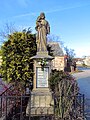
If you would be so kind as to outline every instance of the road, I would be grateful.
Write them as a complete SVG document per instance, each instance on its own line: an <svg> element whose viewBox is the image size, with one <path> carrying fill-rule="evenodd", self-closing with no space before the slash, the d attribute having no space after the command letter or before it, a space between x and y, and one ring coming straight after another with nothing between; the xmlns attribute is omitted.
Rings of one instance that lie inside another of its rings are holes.
<svg viewBox="0 0 90 120"><path fill-rule="evenodd" d="M85 69L80 69L84 71L82 72L81 72L73 74L73 75L77 80L80 90L80 94L81 93L85 95L85 112L86 120L90 120L90 69L89 69L83 68Z"/></svg>
<svg viewBox="0 0 90 120"><path fill-rule="evenodd" d="M90 69L86 68L87 69L83 69L82 68L83 72L75 73L72 75L77 79L80 90L81 93L85 94L85 97L90 99Z"/></svg>

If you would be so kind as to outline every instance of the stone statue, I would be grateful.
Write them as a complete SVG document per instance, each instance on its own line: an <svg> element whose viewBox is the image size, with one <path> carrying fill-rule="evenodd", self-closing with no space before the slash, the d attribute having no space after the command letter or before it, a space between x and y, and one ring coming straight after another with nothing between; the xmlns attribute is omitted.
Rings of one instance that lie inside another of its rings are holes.
<svg viewBox="0 0 90 120"><path fill-rule="evenodd" d="M50 32L50 27L48 21L45 20L45 14L43 13L41 13L40 16L39 15L36 21L36 27L35 28L37 32L36 38L37 46L37 52L46 52L47 50L47 34L51 33Z"/></svg>

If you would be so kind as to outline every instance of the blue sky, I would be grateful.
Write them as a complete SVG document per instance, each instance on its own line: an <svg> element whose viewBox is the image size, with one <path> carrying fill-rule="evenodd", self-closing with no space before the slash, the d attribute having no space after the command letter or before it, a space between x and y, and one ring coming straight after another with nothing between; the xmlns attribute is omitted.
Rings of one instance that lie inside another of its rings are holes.
<svg viewBox="0 0 90 120"><path fill-rule="evenodd" d="M59 36L60 37L60 41L63 41L65 47L66 46L69 48L74 49L77 57L81 57L85 55L90 55L90 0L1 0L0 3L0 32L3 28L4 24L8 23L12 23L17 29L21 29L29 27L31 27L34 34L36 32L35 29L35 25L37 17L38 15L39 17L40 12L45 12L46 18L49 21L51 30L51 35Z"/></svg>

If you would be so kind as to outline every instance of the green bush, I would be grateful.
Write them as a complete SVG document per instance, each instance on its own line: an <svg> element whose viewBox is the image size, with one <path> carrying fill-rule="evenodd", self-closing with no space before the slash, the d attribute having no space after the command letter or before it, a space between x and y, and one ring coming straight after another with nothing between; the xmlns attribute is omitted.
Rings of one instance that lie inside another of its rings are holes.
<svg viewBox="0 0 90 120"><path fill-rule="evenodd" d="M1 68L2 72L3 80L9 82L22 81L29 80L33 75L33 60L32 62L31 57L35 55L36 53L36 44L35 35L31 34L31 32L27 31L23 31L25 32L15 32L12 34L8 36L8 40L5 42L3 44L1 48L2 54L2 64Z"/></svg>

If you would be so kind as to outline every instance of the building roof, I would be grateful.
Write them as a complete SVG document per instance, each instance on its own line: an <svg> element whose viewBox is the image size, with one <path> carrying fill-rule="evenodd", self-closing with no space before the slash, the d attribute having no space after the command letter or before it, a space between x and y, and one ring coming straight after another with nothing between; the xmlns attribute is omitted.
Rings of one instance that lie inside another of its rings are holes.
<svg viewBox="0 0 90 120"><path fill-rule="evenodd" d="M53 55L56 56L63 56L64 54L62 49L59 44L60 43L54 42L48 42L48 44L51 48L52 52L53 50Z"/></svg>

